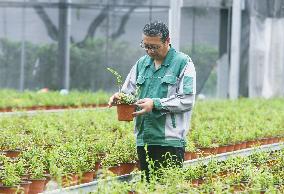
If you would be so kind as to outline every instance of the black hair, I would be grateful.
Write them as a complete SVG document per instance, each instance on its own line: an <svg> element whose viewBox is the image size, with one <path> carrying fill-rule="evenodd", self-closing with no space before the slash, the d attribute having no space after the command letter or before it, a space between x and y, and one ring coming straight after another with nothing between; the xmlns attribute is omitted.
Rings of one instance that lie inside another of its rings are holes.
<svg viewBox="0 0 284 194"><path fill-rule="evenodd" d="M145 25L143 29L143 34L147 36L153 37L154 36L160 36L163 43L168 39L169 35L169 31L167 25L160 21L153 21L155 22L151 22Z"/></svg>

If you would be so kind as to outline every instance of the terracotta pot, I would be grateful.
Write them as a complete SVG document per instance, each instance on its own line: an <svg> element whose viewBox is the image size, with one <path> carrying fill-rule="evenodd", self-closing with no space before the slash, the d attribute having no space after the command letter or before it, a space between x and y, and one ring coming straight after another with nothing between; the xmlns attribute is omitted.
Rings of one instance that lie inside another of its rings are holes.
<svg viewBox="0 0 284 194"><path fill-rule="evenodd" d="M17 194L17 190L18 192L19 190L17 186L6 186L0 185L0 194Z"/></svg>
<svg viewBox="0 0 284 194"><path fill-rule="evenodd" d="M198 179L193 179L191 182L192 185L194 186L198 186Z"/></svg>
<svg viewBox="0 0 284 194"><path fill-rule="evenodd" d="M121 121L132 121L134 117L132 114L134 111L135 113L136 105L119 104L117 106L117 110L118 120Z"/></svg>
<svg viewBox="0 0 284 194"><path fill-rule="evenodd" d="M46 180L45 181L45 187L51 179L51 175L49 174L45 174L44 176Z"/></svg>
<svg viewBox="0 0 284 194"><path fill-rule="evenodd" d="M21 151L19 150L5 150L4 153L5 156L10 158L14 158L18 157L21 153Z"/></svg>
<svg viewBox="0 0 284 194"><path fill-rule="evenodd" d="M67 187L77 185L79 182L79 176L76 174L71 174L63 176L62 177L62 181L61 183L62 187Z"/></svg>
<svg viewBox="0 0 284 194"><path fill-rule="evenodd" d="M196 159L198 156L199 155L195 152L192 152L191 155L191 160Z"/></svg>
<svg viewBox="0 0 284 194"><path fill-rule="evenodd" d="M80 178L79 182L82 183L88 183L93 181L94 179L94 177L95 171L91 171L87 172L84 172Z"/></svg>
<svg viewBox="0 0 284 194"><path fill-rule="evenodd" d="M197 148L198 151L197 152L198 155L202 157L202 156L205 157L211 155L211 148L207 148L201 147L203 148Z"/></svg>
<svg viewBox="0 0 284 194"><path fill-rule="evenodd" d="M27 174L25 174L21 176L22 181L23 180L25 180L29 179L29 176L31 175Z"/></svg>
<svg viewBox="0 0 284 194"><path fill-rule="evenodd" d="M24 181L20 183L20 192L23 194L28 194L29 192L30 186L32 182L28 181Z"/></svg>
<svg viewBox="0 0 284 194"><path fill-rule="evenodd" d="M227 145L226 152L230 152L234 151L234 144L229 144L231 145Z"/></svg>
<svg viewBox="0 0 284 194"><path fill-rule="evenodd" d="M279 138L277 137L273 137L273 143L278 143L279 142Z"/></svg>
<svg viewBox="0 0 284 194"><path fill-rule="evenodd" d="M218 154L225 153L227 149L227 146L219 146L218 149L218 153L217 151Z"/></svg>
<svg viewBox="0 0 284 194"><path fill-rule="evenodd" d="M218 147L212 147L210 151L211 153L211 154L215 155L218 154Z"/></svg>
<svg viewBox="0 0 284 194"><path fill-rule="evenodd" d="M193 186L198 186L204 183L204 178L199 178L197 179L193 179L191 182Z"/></svg>
<svg viewBox="0 0 284 194"><path fill-rule="evenodd" d="M268 144L268 138L264 138L260 139L261 146L262 145L264 145Z"/></svg>
<svg viewBox="0 0 284 194"><path fill-rule="evenodd" d="M29 194L36 194L40 193L44 191L45 183L46 179L44 178L42 179L29 179L29 180L31 183L29 189Z"/></svg>
<svg viewBox="0 0 284 194"><path fill-rule="evenodd" d="M184 154L184 159L185 161L190 160L191 160L191 158L192 152L190 152L186 151Z"/></svg>
<svg viewBox="0 0 284 194"><path fill-rule="evenodd" d="M240 148L241 144L239 143L235 143L234 146L234 151L240 150Z"/></svg>
<svg viewBox="0 0 284 194"><path fill-rule="evenodd" d="M241 143L240 149L246 149L246 141L242 142Z"/></svg>
<svg viewBox="0 0 284 194"><path fill-rule="evenodd" d="M122 175L131 173L134 169L136 164L134 163L121 163L123 164L119 164L118 166L109 167L109 170L115 174L118 175Z"/></svg>
<svg viewBox="0 0 284 194"><path fill-rule="evenodd" d="M248 141L246 143L246 148L250 148L254 146L254 141L252 140Z"/></svg>
<svg viewBox="0 0 284 194"><path fill-rule="evenodd" d="M274 138L273 137L269 137L268 140L268 144L273 144L274 142Z"/></svg>
<svg viewBox="0 0 284 194"><path fill-rule="evenodd" d="M95 163L95 165L94 170L97 171L101 168L101 162L99 161Z"/></svg>

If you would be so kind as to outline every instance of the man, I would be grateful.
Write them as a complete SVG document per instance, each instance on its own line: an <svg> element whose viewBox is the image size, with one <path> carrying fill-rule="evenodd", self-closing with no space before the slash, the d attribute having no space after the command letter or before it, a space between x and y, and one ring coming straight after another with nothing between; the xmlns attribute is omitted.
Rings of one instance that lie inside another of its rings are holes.
<svg viewBox="0 0 284 194"><path fill-rule="evenodd" d="M147 158L154 161L154 170L156 170L161 166L165 167L169 165L168 159L171 158L175 165L181 167L184 159L184 153L185 141L189 128L191 113L195 101L196 85L196 76L194 64L188 56L180 52L171 47L168 28L164 23L156 21L145 25L142 36L141 47L144 48L147 54L139 59L130 71L122 88L122 92L127 93L135 93L136 88L139 87L139 99L136 103L140 110L134 112L135 120L135 130L138 158L139 158L141 170L145 171L147 180L149 181L149 175L148 162ZM116 92L109 100L109 106L110 108L115 98L120 98Z"/></svg>

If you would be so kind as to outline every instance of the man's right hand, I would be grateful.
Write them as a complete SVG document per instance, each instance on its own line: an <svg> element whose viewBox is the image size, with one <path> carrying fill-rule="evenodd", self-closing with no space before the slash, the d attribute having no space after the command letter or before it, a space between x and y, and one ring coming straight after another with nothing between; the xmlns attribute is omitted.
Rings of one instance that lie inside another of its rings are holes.
<svg viewBox="0 0 284 194"><path fill-rule="evenodd" d="M112 108L113 102L114 104L115 99L120 99L119 94L118 92L114 94L110 97L108 104L109 109L111 106Z"/></svg>

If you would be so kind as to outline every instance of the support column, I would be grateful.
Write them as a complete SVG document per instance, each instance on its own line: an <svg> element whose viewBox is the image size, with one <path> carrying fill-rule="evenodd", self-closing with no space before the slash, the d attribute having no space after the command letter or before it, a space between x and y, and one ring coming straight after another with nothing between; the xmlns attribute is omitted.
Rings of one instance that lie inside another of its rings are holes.
<svg viewBox="0 0 284 194"><path fill-rule="evenodd" d="M58 47L58 56L59 74L59 78L60 84L59 89L65 89L69 90L70 86L70 36L71 16L71 9L69 5L71 2L71 0L61 0L60 2L59 17L59 37L58 42L59 40Z"/></svg>
<svg viewBox="0 0 284 194"><path fill-rule="evenodd" d="M228 8L220 9L220 17L219 48L219 59L217 62L217 97L220 98L228 98L229 68L229 57L228 59L229 51L230 32L230 30L231 24L230 26L231 16L231 9L230 7Z"/></svg>
<svg viewBox="0 0 284 194"><path fill-rule="evenodd" d="M240 48L241 28L241 18L242 0L233 0L232 13L232 24L231 41L231 45L230 66L230 74L229 91L229 95L230 99L237 99L239 95L239 81L240 61Z"/></svg>
<svg viewBox="0 0 284 194"><path fill-rule="evenodd" d="M177 50L180 50L180 29L181 13L181 9L183 2L183 0L170 0L169 18L169 27L171 42L172 46Z"/></svg>

